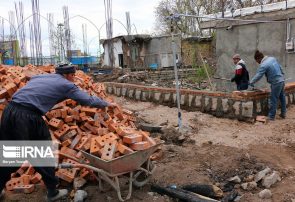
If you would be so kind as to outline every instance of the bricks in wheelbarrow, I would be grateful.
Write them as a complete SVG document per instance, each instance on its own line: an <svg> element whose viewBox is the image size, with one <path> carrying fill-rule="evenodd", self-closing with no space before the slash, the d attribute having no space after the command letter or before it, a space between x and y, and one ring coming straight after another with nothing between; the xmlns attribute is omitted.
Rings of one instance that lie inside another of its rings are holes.
<svg viewBox="0 0 295 202"><path fill-rule="evenodd" d="M49 121L49 125L57 129L61 128L63 124L64 124L62 120L54 118L53 118Z"/></svg>
<svg viewBox="0 0 295 202"><path fill-rule="evenodd" d="M77 174L80 169L78 168L73 168L69 169L58 169L57 173L56 171L56 176L57 176L62 179L70 183L72 183ZM67 159L62 162L64 163L72 164L76 164L78 163L70 159Z"/></svg>
<svg viewBox="0 0 295 202"><path fill-rule="evenodd" d="M91 140L90 153L91 154L97 156L101 156L101 148L96 140L96 138L92 138Z"/></svg>
<svg viewBox="0 0 295 202"><path fill-rule="evenodd" d="M126 146L120 143L119 143L117 147L117 149L120 153L124 155L129 154L135 152L133 150Z"/></svg>
<svg viewBox="0 0 295 202"><path fill-rule="evenodd" d="M138 142L130 145L130 148L137 151L148 149L150 146L150 144L146 141L141 141L143 142Z"/></svg>
<svg viewBox="0 0 295 202"><path fill-rule="evenodd" d="M117 144L118 144L116 140L110 139L107 141L106 142L104 148L103 147L101 158L104 160L112 160L114 157L114 155L117 149Z"/></svg>
<svg viewBox="0 0 295 202"><path fill-rule="evenodd" d="M70 128L67 124L63 124L63 126L54 132L54 135L57 136L55 137L59 139L64 135L70 130Z"/></svg>
<svg viewBox="0 0 295 202"><path fill-rule="evenodd" d="M143 140L143 141L147 141L148 142L150 146L156 145L156 141L151 137L149 136L149 132L141 131L140 132L141 136L142 134Z"/></svg>
<svg viewBox="0 0 295 202"><path fill-rule="evenodd" d="M142 135L134 133L134 134L124 136L123 138L123 142L129 144L133 144L139 142L143 141L142 140Z"/></svg>

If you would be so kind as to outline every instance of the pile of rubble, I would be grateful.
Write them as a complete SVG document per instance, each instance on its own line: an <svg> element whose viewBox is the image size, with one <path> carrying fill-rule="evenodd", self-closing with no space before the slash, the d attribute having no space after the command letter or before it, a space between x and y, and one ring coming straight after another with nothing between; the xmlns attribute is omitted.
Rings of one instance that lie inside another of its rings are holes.
<svg viewBox="0 0 295 202"><path fill-rule="evenodd" d="M102 159L108 161L121 156L132 153L138 150L144 150L156 144L154 140L147 131L137 130L135 123L136 119L132 112L119 107L100 109L81 106L76 102L72 100L66 100L53 107L43 118L50 128L52 139L60 144L60 163L65 163L76 164L88 161L83 156L81 150L85 151ZM53 66L36 67L29 65L24 67L8 66L0 66L0 83L2 87L0 90L0 115L13 94L20 88L23 87L30 78L34 75L48 73L54 73ZM31 166L26 163L16 172L12 174L12 178L6 185L7 190L21 191L28 194L34 190L34 184L40 182L41 178L40 174L35 172ZM104 85L94 82L91 77L85 74L81 71L77 71L75 84L92 95L97 96L107 101L113 101L105 93ZM87 179L91 178L92 173L84 168L60 169L55 172L57 176L66 182L71 183L78 179L86 183Z"/></svg>
<svg viewBox="0 0 295 202"><path fill-rule="evenodd" d="M241 180L239 176L235 176L229 179L228 178L228 182L234 183L236 188L237 187L238 187L245 191L250 191L258 189L258 187L262 187L266 189L264 189L257 194L261 198L271 198L272 194L269 188L279 181L281 181L281 178L279 172L275 171L273 171L269 168L268 167L263 170L262 170L254 175L249 175L244 178Z"/></svg>

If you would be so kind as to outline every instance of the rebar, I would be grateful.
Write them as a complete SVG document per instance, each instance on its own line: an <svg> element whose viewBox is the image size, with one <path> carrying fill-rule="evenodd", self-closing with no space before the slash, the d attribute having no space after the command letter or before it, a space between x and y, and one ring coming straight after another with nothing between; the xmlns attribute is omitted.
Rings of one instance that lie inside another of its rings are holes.
<svg viewBox="0 0 295 202"><path fill-rule="evenodd" d="M69 17L68 8L67 6L63 6L63 10L64 24L65 39L66 51L67 56L69 56L69 53L71 49L71 32L69 22Z"/></svg>

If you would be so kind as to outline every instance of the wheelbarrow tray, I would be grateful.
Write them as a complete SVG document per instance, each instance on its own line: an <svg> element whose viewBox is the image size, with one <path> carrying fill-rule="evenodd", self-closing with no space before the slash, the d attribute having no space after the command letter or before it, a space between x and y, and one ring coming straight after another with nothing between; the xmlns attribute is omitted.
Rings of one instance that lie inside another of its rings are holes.
<svg viewBox="0 0 295 202"><path fill-rule="evenodd" d="M124 174L139 169L148 159L158 148L158 146L162 144L163 142L163 141L153 146L145 150L137 151L133 153L119 157L109 161L104 160L98 157L84 151L82 151L84 157L90 161L90 165L97 168L101 169L107 172L112 175Z"/></svg>

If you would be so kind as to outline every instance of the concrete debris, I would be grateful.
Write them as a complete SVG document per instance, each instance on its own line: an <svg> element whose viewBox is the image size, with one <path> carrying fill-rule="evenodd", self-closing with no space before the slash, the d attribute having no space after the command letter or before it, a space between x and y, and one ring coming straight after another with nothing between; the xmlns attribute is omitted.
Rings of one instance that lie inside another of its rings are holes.
<svg viewBox="0 0 295 202"><path fill-rule="evenodd" d="M83 178L81 177L76 177L74 180L74 181L73 185L75 190L79 189L85 185L87 181Z"/></svg>
<svg viewBox="0 0 295 202"><path fill-rule="evenodd" d="M258 182L262 179L269 173L271 172L271 169L267 167L266 169L265 167L265 169L261 171L256 174L254 179L256 183L257 182Z"/></svg>
<svg viewBox="0 0 295 202"><path fill-rule="evenodd" d="M263 190L260 192L259 192L258 196L263 199L268 199L272 197L272 194L270 190L269 189L265 189Z"/></svg>
<svg viewBox="0 0 295 202"><path fill-rule="evenodd" d="M240 177L239 176L235 176L227 180L230 182L236 183L240 183L241 181Z"/></svg>
<svg viewBox="0 0 295 202"><path fill-rule="evenodd" d="M275 170L272 174L268 175L267 176L263 178L262 185L267 188L269 188L274 184L279 181L281 181L281 178L278 172L276 171Z"/></svg>
<svg viewBox="0 0 295 202"><path fill-rule="evenodd" d="M77 202L82 202L86 199L88 194L87 193L86 191L82 190L77 190L74 196L74 200L72 201Z"/></svg>

